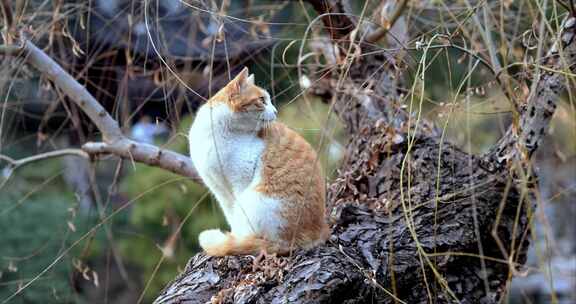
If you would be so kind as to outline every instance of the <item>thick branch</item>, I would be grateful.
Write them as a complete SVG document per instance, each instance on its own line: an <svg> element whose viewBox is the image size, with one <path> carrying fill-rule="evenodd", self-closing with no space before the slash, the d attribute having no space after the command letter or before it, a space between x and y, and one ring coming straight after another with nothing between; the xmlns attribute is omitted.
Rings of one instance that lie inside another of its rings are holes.
<svg viewBox="0 0 576 304"><path fill-rule="evenodd" d="M111 154L133 161L164 169L179 175L190 177L197 183L203 183L198 176L196 171L191 162L189 157L175 152L159 148L155 146L134 141L126 138L123 138L112 143L98 142L93 142L87 143L82 146L83 150L92 155L105 154Z"/></svg>
<svg viewBox="0 0 576 304"><path fill-rule="evenodd" d="M104 143L88 143L83 146L83 150L92 155L107 153L113 154L123 158L161 168L191 178L197 182L201 182L189 157L170 151L164 150L154 146L133 141L124 136L118 124L92 95L58 64L43 51L26 39L21 47L8 45L0 46L0 54L9 55L22 55L26 61L49 79L60 89L86 114L102 133Z"/></svg>

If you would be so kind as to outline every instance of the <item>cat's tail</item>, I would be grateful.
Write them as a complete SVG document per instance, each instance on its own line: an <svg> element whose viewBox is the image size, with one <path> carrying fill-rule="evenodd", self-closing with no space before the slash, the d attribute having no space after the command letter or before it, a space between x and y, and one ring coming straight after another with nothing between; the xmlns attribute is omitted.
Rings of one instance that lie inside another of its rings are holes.
<svg viewBox="0 0 576 304"><path fill-rule="evenodd" d="M264 239L254 236L240 238L235 236L228 232L223 232L217 229L212 229L201 232L199 236L199 241L200 245L207 255L214 256L243 255L256 255L263 251L270 252L279 252L278 246Z"/></svg>

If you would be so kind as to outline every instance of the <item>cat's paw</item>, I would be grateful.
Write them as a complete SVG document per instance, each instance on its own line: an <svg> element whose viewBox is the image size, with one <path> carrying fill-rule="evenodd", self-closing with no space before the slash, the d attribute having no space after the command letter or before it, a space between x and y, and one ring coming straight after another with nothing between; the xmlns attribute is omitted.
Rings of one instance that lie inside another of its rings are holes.
<svg viewBox="0 0 576 304"><path fill-rule="evenodd" d="M210 248L218 247L219 246L225 243L228 237L228 236L218 229L209 229L211 230L206 230L200 233L199 236L199 245L206 251Z"/></svg>

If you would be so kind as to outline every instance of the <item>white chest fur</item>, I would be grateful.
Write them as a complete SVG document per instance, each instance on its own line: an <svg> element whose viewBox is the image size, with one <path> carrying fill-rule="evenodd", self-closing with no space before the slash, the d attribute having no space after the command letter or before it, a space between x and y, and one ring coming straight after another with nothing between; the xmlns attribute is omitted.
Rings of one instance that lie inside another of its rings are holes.
<svg viewBox="0 0 576 304"><path fill-rule="evenodd" d="M206 185L221 203L227 204L229 208L234 201L252 182L259 173L259 167L265 147L264 142L256 136L256 132L235 132L230 129L226 118L230 113L226 105L218 105L213 107L202 106L199 110L189 132L190 154L195 167Z"/></svg>

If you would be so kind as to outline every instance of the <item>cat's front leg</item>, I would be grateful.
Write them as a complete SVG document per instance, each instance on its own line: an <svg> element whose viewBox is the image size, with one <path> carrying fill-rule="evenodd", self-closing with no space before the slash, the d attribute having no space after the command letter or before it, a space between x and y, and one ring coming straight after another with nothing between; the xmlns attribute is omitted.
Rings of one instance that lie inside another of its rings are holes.
<svg viewBox="0 0 576 304"><path fill-rule="evenodd" d="M219 206L222 211L227 222L230 223L234 215L234 199L233 195L229 194L231 192L227 192L224 190L220 191L212 191L213 194L217 201Z"/></svg>
<svg viewBox="0 0 576 304"><path fill-rule="evenodd" d="M284 225L284 219L281 212L281 201L277 199L269 197L257 191L249 189L239 195L234 203L233 213L229 221L232 232L226 232L216 229L207 230L201 233L199 237L199 241L200 245L207 254L215 256L236 255L242 255L249 254L254 255L270 253L275 253L284 254L288 251L288 247L282 239L280 234Z"/></svg>
<svg viewBox="0 0 576 304"><path fill-rule="evenodd" d="M232 219L229 223L231 227L232 233L240 237L255 236L266 239L272 242L279 242L281 229L284 224L284 220L281 213L281 201L249 188L247 189L238 196L234 204L234 213Z"/></svg>

